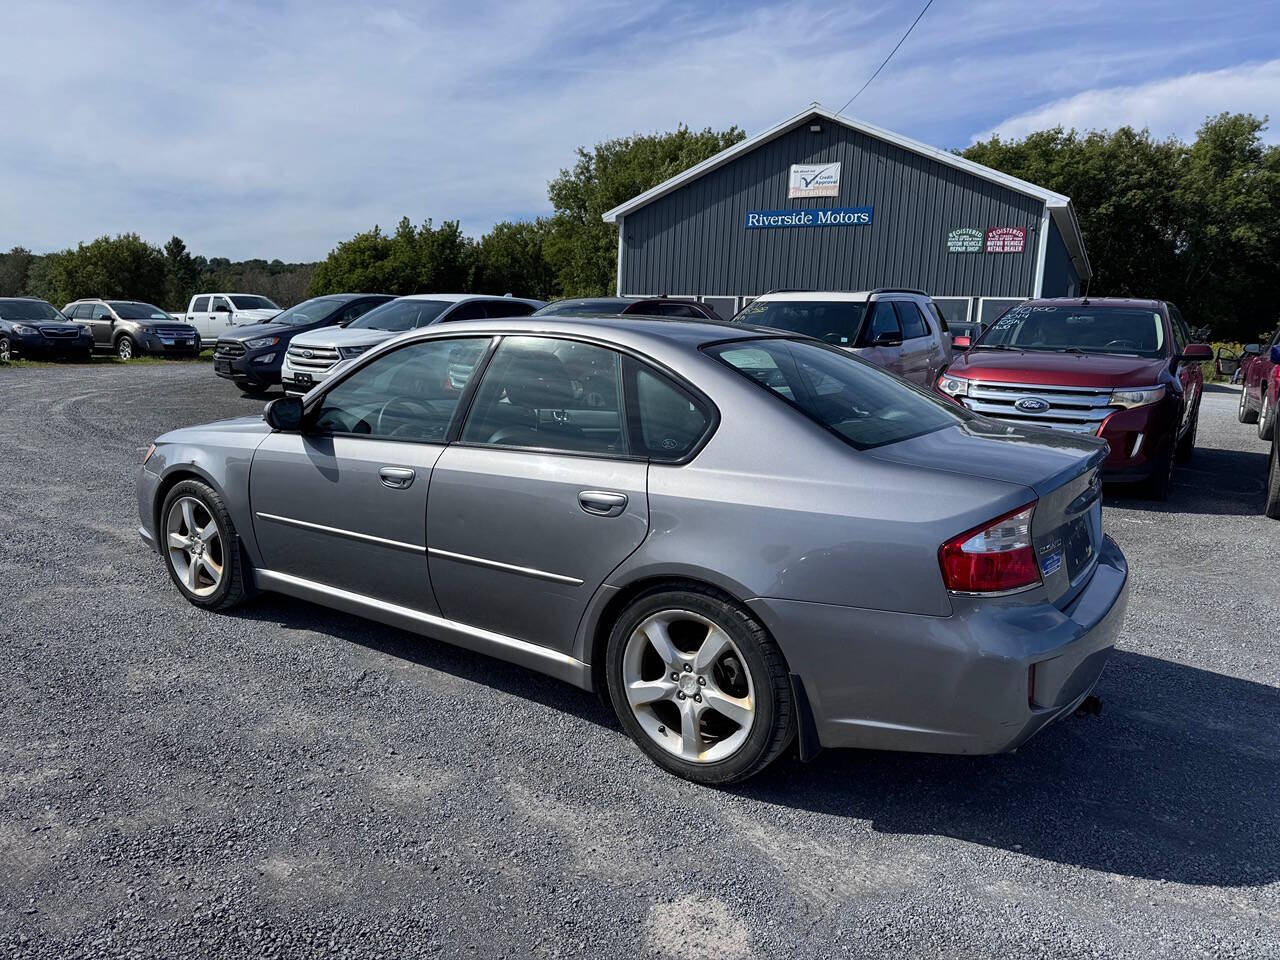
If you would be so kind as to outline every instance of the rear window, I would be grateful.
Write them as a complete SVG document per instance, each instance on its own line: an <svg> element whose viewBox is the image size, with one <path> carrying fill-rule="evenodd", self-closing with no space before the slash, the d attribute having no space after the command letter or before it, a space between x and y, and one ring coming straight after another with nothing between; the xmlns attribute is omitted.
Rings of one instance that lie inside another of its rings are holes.
<svg viewBox="0 0 1280 960"><path fill-rule="evenodd" d="M756 300L746 307L734 318L733 323L758 325L812 337L837 346L849 346L853 344L861 326L866 308L866 303L847 301Z"/></svg>
<svg viewBox="0 0 1280 960"><path fill-rule="evenodd" d="M957 407L909 386L879 369L844 352L801 341L781 339L761 339L718 344L705 348L706 352L791 405L856 448L868 449L900 441L966 421L966 415Z"/></svg>

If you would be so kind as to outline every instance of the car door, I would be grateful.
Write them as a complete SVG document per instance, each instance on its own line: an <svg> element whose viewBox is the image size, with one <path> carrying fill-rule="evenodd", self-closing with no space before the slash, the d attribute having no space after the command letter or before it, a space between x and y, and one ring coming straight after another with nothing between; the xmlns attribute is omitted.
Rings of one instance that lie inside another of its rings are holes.
<svg viewBox="0 0 1280 960"><path fill-rule="evenodd" d="M1183 393L1183 405L1181 419L1179 426L1179 435L1189 424L1202 387L1203 379L1199 362L1185 362L1177 360L1176 373ZM1179 358L1190 341L1190 332L1178 309L1170 304L1168 307L1171 331L1173 340L1172 350Z"/></svg>
<svg viewBox="0 0 1280 960"><path fill-rule="evenodd" d="M231 303L226 297L215 295L210 298L208 317L210 330L209 337L214 340L229 330L233 325L233 312Z"/></svg>
<svg viewBox="0 0 1280 960"><path fill-rule="evenodd" d="M212 329L208 310L210 298L206 295L193 298L186 317L187 322L195 326L200 335L202 340L207 341L215 338Z"/></svg>
<svg viewBox="0 0 1280 960"><path fill-rule="evenodd" d="M642 542L648 530L647 460L630 455L622 395L621 354L605 347L566 339L521 336L504 338L485 371L458 443L450 445L435 464L428 504L427 544L432 582L443 613L447 618L567 653L586 604L607 576Z"/></svg>
<svg viewBox="0 0 1280 960"><path fill-rule="evenodd" d="M111 347L114 318L109 308L102 304L82 304L77 307L76 313L82 316L85 311L88 315L88 322L92 330L95 345L101 347Z"/></svg>
<svg viewBox="0 0 1280 960"><path fill-rule="evenodd" d="M256 449L249 476L255 535L267 570L430 614L439 611L431 587L426 555L426 510L434 466L445 447L452 421L491 339L474 337L417 341L383 354L345 376L308 405L301 432L274 432Z"/></svg>
<svg viewBox="0 0 1280 960"><path fill-rule="evenodd" d="M858 347L853 352L865 359L898 374L902 373L902 331L892 300L880 299L870 305L870 316L864 324Z"/></svg>
<svg viewBox="0 0 1280 960"><path fill-rule="evenodd" d="M934 368L940 366L936 341L924 316L915 302L908 300L894 300L893 304L899 323L903 339L900 356L900 374L905 378L919 385L926 386L931 385Z"/></svg>

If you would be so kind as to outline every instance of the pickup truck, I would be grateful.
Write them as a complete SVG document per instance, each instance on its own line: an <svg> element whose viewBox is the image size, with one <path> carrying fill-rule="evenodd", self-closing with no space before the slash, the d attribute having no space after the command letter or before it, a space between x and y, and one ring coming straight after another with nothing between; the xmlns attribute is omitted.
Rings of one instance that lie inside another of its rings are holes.
<svg viewBox="0 0 1280 960"><path fill-rule="evenodd" d="M1237 418L1243 423L1256 423L1259 439L1271 440L1274 429L1277 403L1280 399L1280 330L1277 330L1268 345L1250 344L1245 346L1241 363L1242 369L1241 380L1243 384Z"/></svg>
<svg viewBox="0 0 1280 960"><path fill-rule="evenodd" d="M260 323L269 320L281 312L281 308L268 298L257 295L237 293L207 293L192 296L183 320L197 328L203 346L210 346L216 343L217 339L233 327Z"/></svg>

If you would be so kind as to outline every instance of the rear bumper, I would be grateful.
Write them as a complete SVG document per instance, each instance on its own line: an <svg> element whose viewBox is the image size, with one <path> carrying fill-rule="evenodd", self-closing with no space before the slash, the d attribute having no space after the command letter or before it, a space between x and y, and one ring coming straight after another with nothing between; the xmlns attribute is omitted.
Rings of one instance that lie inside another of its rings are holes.
<svg viewBox="0 0 1280 960"><path fill-rule="evenodd" d="M770 629L808 694L819 742L825 747L849 747L962 754L987 754L1012 750L1057 718L1072 711L1093 689L1119 633L1127 604L1129 568L1118 546L1107 537L1100 552L1098 565L1087 586L1065 612L1049 604L1017 605L1017 597L975 601L957 599L953 616L941 618L785 600L757 599L749 604Z"/></svg>

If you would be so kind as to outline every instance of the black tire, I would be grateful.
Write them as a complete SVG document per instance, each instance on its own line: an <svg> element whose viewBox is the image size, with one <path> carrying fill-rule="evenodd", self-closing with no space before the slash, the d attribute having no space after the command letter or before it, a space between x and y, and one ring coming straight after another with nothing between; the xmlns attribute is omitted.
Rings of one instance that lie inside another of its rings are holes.
<svg viewBox="0 0 1280 960"><path fill-rule="evenodd" d="M1271 447L1264 513L1268 518L1280 520L1280 436L1273 436Z"/></svg>
<svg viewBox="0 0 1280 960"><path fill-rule="evenodd" d="M1252 409L1249 403L1247 387L1242 384L1241 393L1237 414L1239 423L1252 423L1256 422L1258 416L1257 411Z"/></svg>
<svg viewBox="0 0 1280 960"><path fill-rule="evenodd" d="M9 363L13 358L11 344L10 340L6 337L0 337L0 363Z"/></svg>
<svg viewBox="0 0 1280 960"><path fill-rule="evenodd" d="M1261 388L1262 392L1262 402L1257 421L1257 434L1260 440L1268 441L1272 439L1275 421L1275 409L1270 400L1270 390L1267 384L1263 384Z"/></svg>
<svg viewBox="0 0 1280 960"><path fill-rule="evenodd" d="M1199 410L1197 405L1191 423L1178 444L1175 458L1177 463L1185 463L1190 461L1194 452L1198 425Z"/></svg>
<svg viewBox="0 0 1280 960"><path fill-rule="evenodd" d="M1145 482L1145 491L1148 498L1162 502L1167 500L1171 491L1173 470L1175 458L1173 450L1166 450L1159 457L1150 476Z"/></svg>
<svg viewBox="0 0 1280 960"><path fill-rule="evenodd" d="M141 356L141 352L136 341L129 334L124 334L117 339L115 343L115 349L116 355L120 360L127 361L135 357Z"/></svg>
<svg viewBox="0 0 1280 960"><path fill-rule="evenodd" d="M266 385L255 385L237 381L236 386L241 392L248 396L256 398L261 397L269 392L270 387Z"/></svg>
<svg viewBox="0 0 1280 960"><path fill-rule="evenodd" d="M606 657L606 671L611 702L625 731L658 766L685 779L708 785L725 785L740 782L762 771L786 749L796 735L797 719L785 658L774 640L754 617L716 592L697 584L659 586L636 597L619 616L609 636ZM689 762L661 747L641 725L627 698L624 685L624 653L629 638L640 624L655 614L665 611L689 611L710 621L729 636L740 654L754 689L754 718L744 742L725 758L711 762Z"/></svg>
<svg viewBox="0 0 1280 960"><path fill-rule="evenodd" d="M252 595L252 582L245 554L230 516L220 495L209 485L197 480L184 480L174 485L169 491L160 510L156 531L157 544L170 578L183 596L192 604L205 609L224 610L234 607ZM215 521L222 545L220 556L223 572L220 582L212 592L202 596L192 592L179 574L168 546L167 525L170 514L178 503L185 498L192 498L200 502L209 516Z"/></svg>

